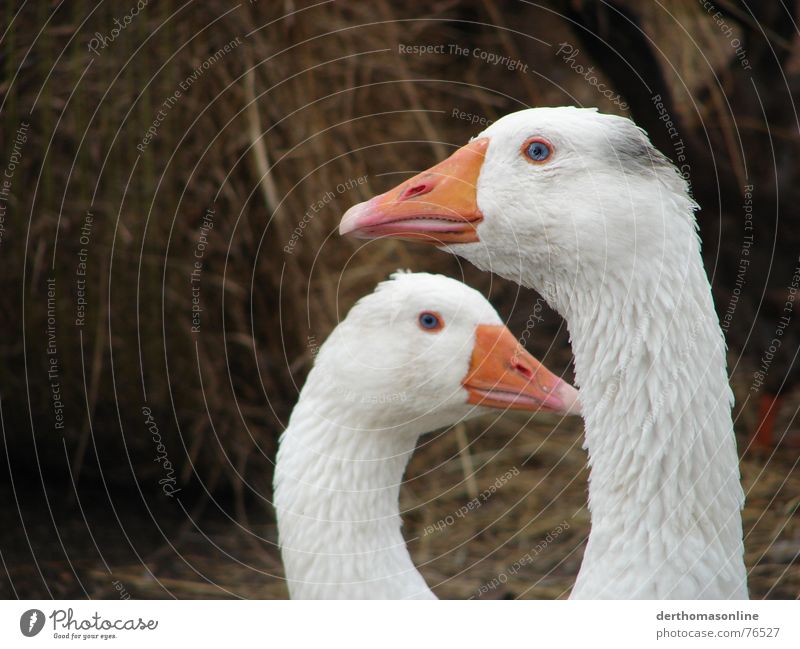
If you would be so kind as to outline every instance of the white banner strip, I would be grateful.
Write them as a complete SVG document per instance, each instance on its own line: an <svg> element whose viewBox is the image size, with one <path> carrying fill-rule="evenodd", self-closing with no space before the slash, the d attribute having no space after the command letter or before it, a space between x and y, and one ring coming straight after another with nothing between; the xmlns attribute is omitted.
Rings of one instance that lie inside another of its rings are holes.
<svg viewBox="0 0 800 649"><path fill-rule="evenodd" d="M719 602L580 602L558 601L323 602L281 601L50 601L0 601L0 647L92 646L141 647L219 646L223 649L235 647L337 647L381 649L424 647L497 647L508 641L523 647L596 647L599 641L614 647L783 647L800 648L800 604L796 601Z"/></svg>

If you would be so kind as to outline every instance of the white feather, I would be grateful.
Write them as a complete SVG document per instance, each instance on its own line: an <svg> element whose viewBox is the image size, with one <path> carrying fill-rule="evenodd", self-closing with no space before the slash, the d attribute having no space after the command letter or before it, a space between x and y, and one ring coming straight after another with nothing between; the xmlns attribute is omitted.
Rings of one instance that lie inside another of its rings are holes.
<svg viewBox="0 0 800 649"><path fill-rule="evenodd" d="M401 531L399 491L406 465L421 434L480 413L480 409L469 405L461 381L467 373L478 324L502 324L492 306L476 291L455 280L437 275L400 273L379 285L375 292L360 300L322 346L281 440L275 469L274 490L282 555L291 597L306 599L410 599L434 597L410 559ZM444 320L445 328L434 336L417 326L420 311L436 310Z"/></svg>
<svg viewBox="0 0 800 649"><path fill-rule="evenodd" d="M573 346L576 373L586 424L586 443L590 467L589 503L593 526L572 598L747 598L740 511L743 501L731 415L732 394L727 381L724 343L703 265L693 212L696 207L676 169L653 148L643 131L626 119L577 108L537 108L507 115L479 135L491 138L478 183L478 205L485 218L478 228L480 243L452 245L451 250L481 267L538 290L567 320ZM532 136L544 137L554 145L552 159L534 166L520 154L522 143Z"/></svg>

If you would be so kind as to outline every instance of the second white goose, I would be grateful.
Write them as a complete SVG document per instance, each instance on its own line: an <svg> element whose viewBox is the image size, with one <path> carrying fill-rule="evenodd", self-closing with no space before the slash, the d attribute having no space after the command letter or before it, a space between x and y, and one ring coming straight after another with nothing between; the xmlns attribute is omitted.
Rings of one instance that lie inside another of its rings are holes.
<svg viewBox="0 0 800 649"><path fill-rule="evenodd" d="M401 532L399 492L406 466L420 435L483 412L489 407L578 413L576 390L543 367L520 346L488 302L476 291L455 280L440 275L398 273L356 304L322 345L280 442L274 481L280 545L291 597L305 599L403 599L435 597L412 562Z"/></svg>

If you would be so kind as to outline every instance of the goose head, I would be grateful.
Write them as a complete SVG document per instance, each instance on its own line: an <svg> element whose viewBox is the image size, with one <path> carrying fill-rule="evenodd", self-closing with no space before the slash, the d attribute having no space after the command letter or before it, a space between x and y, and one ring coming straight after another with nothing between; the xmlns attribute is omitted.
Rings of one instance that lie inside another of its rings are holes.
<svg viewBox="0 0 800 649"><path fill-rule="evenodd" d="M577 393L574 388L548 370L524 349L502 322L496 311L480 293L456 280L442 276L423 273L396 273L353 307L321 348L312 371L314 383L328 391L340 405L347 418L368 423L371 428L402 429L419 434L483 412L487 407L578 413Z"/></svg>
<svg viewBox="0 0 800 649"><path fill-rule="evenodd" d="M484 269L538 289L556 308L577 285L594 290L598 281L607 281L610 273L629 277L637 262L656 260L666 255L665 241L694 237L693 204L688 194L686 182L668 160L652 146L645 133L627 118L571 107L525 109L503 117L440 163L383 194L350 208L341 220L340 233L363 238L391 237L425 242L444 247Z"/></svg>

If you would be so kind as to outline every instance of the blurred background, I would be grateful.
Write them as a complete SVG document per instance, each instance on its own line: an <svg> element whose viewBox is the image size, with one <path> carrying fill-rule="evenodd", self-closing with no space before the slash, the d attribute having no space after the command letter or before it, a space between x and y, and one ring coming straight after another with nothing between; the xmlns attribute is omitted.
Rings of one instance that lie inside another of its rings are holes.
<svg viewBox="0 0 800 649"><path fill-rule="evenodd" d="M0 597L286 598L271 504L272 463L276 446L318 346L357 298L398 267L458 276L487 295L517 335L529 328L528 350L571 381L571 356L564 324L536 294L472 268L452 256L390 240L367 244L339 237L335 229L344 210L440 160L503 114L530 106L575 104L632 117L690 179L716 304L729 343L729 368L736 397L735 423L748 499L744 517L751 595L758 598L797 598L800 591L798 379L800 224L798 3L570 0L530 3L513 0L187 2L133 0L116 3L5 2L0 45L0 296L3 326L0 338L0 509ZM415 561L439 597L566 598L575 579L589 529L581 421L505 413L423 438L401 494L405 531ZM441 530L429 531L509 471L518 472L484 506ZM513 573L509 568L528 552L535 558Z"/></svg>

